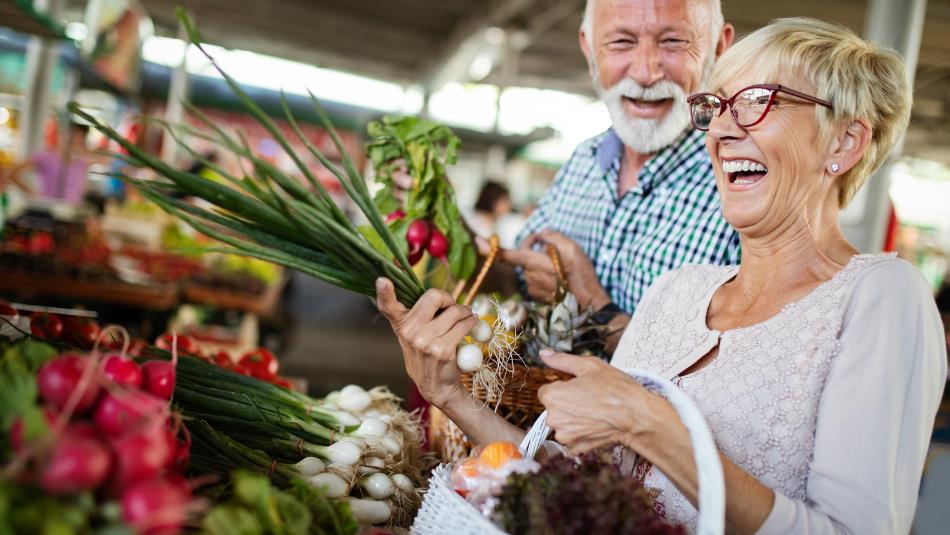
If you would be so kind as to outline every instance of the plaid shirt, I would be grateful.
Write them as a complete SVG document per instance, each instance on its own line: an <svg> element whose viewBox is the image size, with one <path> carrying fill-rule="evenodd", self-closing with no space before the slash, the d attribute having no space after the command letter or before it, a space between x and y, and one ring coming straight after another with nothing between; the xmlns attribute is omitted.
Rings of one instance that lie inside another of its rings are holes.
<svg viewBox="0 0 950 535"><path fill-rule="evenodd" d="M691 129L646 162L639 172L639 185L618 198L618 184L623 145L612 129L582 143L558 173L551 187L542 198L518 239L519 243L530 234L546 229L558 231L578 242L592 262L602 285L617 305L631 315L647 288L662 273L690 263L729 265L739 263L740 247L738 235L723 217L711 163L704 144L705 133Z"/></svg>

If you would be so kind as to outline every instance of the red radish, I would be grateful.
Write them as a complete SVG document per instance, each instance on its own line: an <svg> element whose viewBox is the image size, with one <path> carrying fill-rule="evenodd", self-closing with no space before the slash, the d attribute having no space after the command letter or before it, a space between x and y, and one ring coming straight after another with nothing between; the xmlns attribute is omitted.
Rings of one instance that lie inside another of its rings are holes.
<svg viewBox="0 0 950 535"><path fill-rule="evenodd" d="M161 399L167 400L171 399L175 385L175 367L172 362L164 361L149 361L142 364L143 384L143 389Z"/></svg>
<svg viewBox="0 0 950 535"><path fill-rule="evenodd" d="M429 241L431 233L430 225L427 221L420 219L411 223L407 230L406 238L411 254L425 248Z"/></svg>
<svg viewBox="0 0 950 535"><path fill-rule="evenodd" d="M133 483L153 478L159 475L173 460L174 451L170 448L167 433L164 427L164 422L157 421L137 428L112 441L112 447L116 457L116 465L115 476L120 488L124 488Z"/></svg>
<svg viewBox="0 0 950 535"><path fill-rule="evenodd" d="M268 380L276 376L278 369L278 363L276 357L268 350L264 348L258 348L244 354L240 359L239 364L247 368L254 377L261 379Z"/></svg>
<svg viewBox="0 0 950 535"><path fill-rule="evenodd" d="M127 391L114 394L108 391L101 399L94 412L93 418L98 428L105 434L113 437L121 435L140 422L144 418L152 418L164 420L167 416L167 407L165 402L148 393L140 391Z"/></svg>
<svg viewBox="0 0 950 535"><path fill-rule="evenodd" d="M290 381L285 378L279 376L272 379L271 383L282 388L289 390L293 390L293 386Z"/></svg>
<svg viewBox="0 0 950 535"><path fill-rule="evenodd" d="M388 224L394 221L401 219L406 215L404 211L400 209L397 209L386 216L385 221Z"/></svg>
<svg viewBox="0 0 950 535"><path fill-rule="evenodd" d="M425 252L425 248L421 248L415 252L410 252L407 258L409 264L414 266L416 264L421 260Z"/></svg>
<svg viewBox="0 0 950 535"><path fill-rule="evenodd" d="M51 455L41 469L40 476L40 484L46 491L56 495L67 495L97 488L105 479L109 472L112 462L108 449L100 440L66 431L56 443Z"/></svg>
<svg viewBox="0 0 950 535"><path fill-rule="evenodd" d="M73 316L64 316L61 340L69 344L85 349L91 349L94 345L101 331L100 326L94 321L87 318L81 318Z"/></svg>
<svg viewBox="0 0 950 535"><path fill-rule="evenodd" d="M64 326L63 322L57 315L48 313L34 312L30 317L31 333L37 337L52 340L58 340L62 334Z"/></svg>
<svg viewBox="0 0 950 535"><path fill-rule="evenodd" d="M118 384L131 388L138 388L142 383L142 379L143 375L142 370L134 360L123 357L117 354L111 354L104 358L101 365L102 372L104 376Z"/></svg>
<svg viewBox="0 0 950 535"><path fill-rule="evenodd" d="M449 244L445 236L438 229L433 228L427 247L429 254L438 259L444 259L448 253L449 248Z"/></svg>
<svg viewBox="0 0 950 535"><path fill-rule="evenodd" d="M126 489L121 495L122 515L123 520L133 528L138 535L155 535L177 533L181 528L186 519L186 505L190 497L189 493L183 491L180 483L172 482L165 479L154 479L138 483Z"/></svg>
<svg viewBox="0 0 950 535"><path fill-rule="evenodd" d="M165 476L165 480L179 489L181 493L189 497L191 493L191 485L185 477L179 473L171 472Z"/></svg>
<svg viewBox="0 0 950 535"><path fill-rule="evenodd" d="M64 408L70 396L79 384L86 365L92 361L74 354L66 353L45 363L40 369L37 376L37 381L40 394L48 402L60 410ZM93 406L99 394L99 385L94 381L90 381L86 386L75 409L74 413L81 413Z"/></svg>
<svg viewBox="0 0 950 535"><path fill-rule="evenodd" d="M178 439L177 433L170 429L167 433L167 439L169 447L172 453L172 457L171 464L175 469L183 471L186 469L190 461L190 449L187 443Z"/></svg>

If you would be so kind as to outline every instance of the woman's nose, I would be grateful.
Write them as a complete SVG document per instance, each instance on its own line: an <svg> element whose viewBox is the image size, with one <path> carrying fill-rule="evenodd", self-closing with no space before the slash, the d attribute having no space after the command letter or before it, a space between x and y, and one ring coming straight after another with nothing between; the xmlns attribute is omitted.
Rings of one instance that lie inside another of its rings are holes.
<svg viewBox="0 0 950 535"><path fill-rule="evenodd" d="M734 139L744 137L745 131L736 124L732 117L730 108L723 111L716 111L709 126L708 135L719 141L727 139Z"/></svg>

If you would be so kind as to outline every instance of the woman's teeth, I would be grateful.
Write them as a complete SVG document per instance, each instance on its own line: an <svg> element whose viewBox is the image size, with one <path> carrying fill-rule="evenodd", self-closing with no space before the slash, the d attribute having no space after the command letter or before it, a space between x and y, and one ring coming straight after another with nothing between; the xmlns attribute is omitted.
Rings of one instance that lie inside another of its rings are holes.
<svg viewBox="0 0 950 535"><path fill-rule="evenodd" d="M757 162L749 160L731 160L727 161L723 161L722 167L724 173L746 172L767 172L767 168L763 165Z"/></svg>
<svg viewBox="0 0 950 535"><path fill-rule="evenodd" d="M722 167L723 171L729 178L731 183L738 185L747 185L754 184L760 177L747 176L750 175L756 175L760 173L767 173L767 168L760 163L750 160L730 160L722 162Z"/></svg>

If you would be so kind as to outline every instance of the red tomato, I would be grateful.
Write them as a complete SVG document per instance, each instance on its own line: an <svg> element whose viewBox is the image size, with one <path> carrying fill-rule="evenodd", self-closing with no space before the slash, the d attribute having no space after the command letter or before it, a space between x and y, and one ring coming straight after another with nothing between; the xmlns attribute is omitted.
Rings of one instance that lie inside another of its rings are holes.
<svg viewBox="0 0 950 535"><path fill-rule="evenodd" d="M6 301L0 299L0 315L7 316L17 316L18 312Z"/></svg>
<svg viewBox="0 0 950 535"><path fill-rule="evenodd" d="M262 348L257 349L246 353L240 359L239 364L247 368L253 377L269 380L277 374L278 368L278 363L276 357L269 350Z"/></svg>
<svg viewBox="0 0 950 535"><path fill-rule="evenodd" d="M199 346L194 339L186 335L177 335L177 349L179 353L191 354L200 356L202 353ZM155 344L158 348L170 351L172 346L173 336L172 334L167 333L157 338Z"/></svg>
<svg viewBox="0 0 950 535"><path fill-rule="evenodd" d="M231 368L235 365L230 355L225 351L218 351L213 357L213 362L220 367L227 369Z"/></svg>
<svg viewBox="0 0 950 535"><path fill-rule="evenodd" d="M293 387L290 381L283 377L277 377L273 378L270 382L275 385L284 388L288 390L293 390Z"/></svg>
<svg viewBox="0 0 950 535"><path fill-rule="evenodd" d="M52 340L58 340L62 335L64 328L64 324L60 317L54 314L47 313L35 312L30 317L31 331L34 336L41 338Z"/></svg>
<svg viewBox="0 0 950 535"><path fill-rule="evenodd" d="M61 339L66 343L85 349L91 349L94 345L98 337L101 330L97 322L89 319L72 316L65 316L63 319L63 333Z"/></svg>

